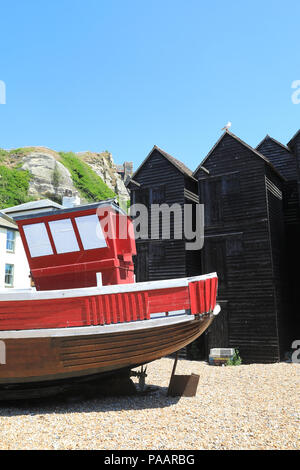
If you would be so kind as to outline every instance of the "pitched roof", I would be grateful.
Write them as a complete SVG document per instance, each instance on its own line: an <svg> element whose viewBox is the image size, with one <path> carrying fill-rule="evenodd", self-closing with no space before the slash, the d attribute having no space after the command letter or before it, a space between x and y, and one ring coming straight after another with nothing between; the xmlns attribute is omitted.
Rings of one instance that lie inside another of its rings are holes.
<svg viewBox="0 0 300 470"><path fill-rule="evenodd" d="M207 170L204 166L200 165L199 165L197 169L199 171L197 172L202 171L207 174L210 174L209 170Z"/></svg>
<svg viewBox="0 0 300 470"><path fill-rule="evenodd" d="M42 200L32 201L15 206L10 207L3 209L2 208L2 212L8 214L21 211L33 210L40 209L49 208L62 209L63 207L62 205L48 199L40 199Z"/></svg>
<svg viewBox="0 0 300 470"><path fill-rule="evenodd" d="M0 226L3 227L11 229L18 230L17 224L11 219L0 212Z"/></svg>
<svg viewBox="0 0 300 470"><path fill-rule="evenodd" d="M264 139L258 146L257 148L277 169L287 180L292 180L296 179L297 173L297 164L296 157L290 149L268 135Z"/></svg>
<svg viewBox="0 0 300 470"><path fill-rule="evenodd" d="M132 179L134 179L137 174L152 154L154 150L156 150L164 157L174 166L182 173L194 179L192 170L191 170L184 164L180 161L169 154L157 146L155 144L154 146L147 156L132 176L131 180Z"/></svg>
<svg viewBox="0 0 300 470"><path fill-rule="evenodd" d="M291 147L292 143L293 145L294 140L296 140L300 134L300 129L299 129L288 143L288 145L287 143L288 147Z"/></svg>
<svg viewBox="0 0 300 470"><path fill-rule="evenodd" d="M132 179L130 179L126 185L128 188L130 184L131 185L139 187L142 185L136 181Z"/></svg>
<svg viewBox="0 0 300 470"><path fill-rule="evenodd" d="M267 140L271 140L278 145L282 147L282 148L290 153L291 153L291 150L285 145L275 139L267 134L263 140L256 146L256 150L257 149Z"/></svg>
<svg viewBox="0 0 300 470"><path fill-rule="evenodd" d="M183 163L169 154L163 150L156 146L154 146L156 149L157 150L163 155L174 165L181 171L189 176L192 176L193 172Z"/></svg>
<svg viewBox="0 0 300 470"><path fill-rule="evenodd" d="M219 144L224 138L227 135L229 135L238 142L242 145L248 149L258 157L265 161L274 171L277 175L284 179L285 179L278 171L275 167L265 156L245 142L228 130L225 130L224 132L210 151L207 155L196 169L193 174L195 176L198 171L201 170L204 165L204 162L208 159Z"/></svg>

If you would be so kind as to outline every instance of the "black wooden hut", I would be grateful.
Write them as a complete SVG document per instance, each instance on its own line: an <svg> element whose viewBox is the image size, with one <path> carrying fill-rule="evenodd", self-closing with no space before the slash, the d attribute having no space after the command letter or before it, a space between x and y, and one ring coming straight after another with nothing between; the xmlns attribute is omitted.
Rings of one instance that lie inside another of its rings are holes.
<svg viewBox="0 0 300 470"><path fill-rule="evenodd" d="M288 309L284 312L288 321L285 325L285 330L281 332L283 339L283 343L286 351L289 350L294 339L296 339L296 331L299 332L300 324L299 306L300 302L299 277L300 253L300 248L299 244L300 236L299 181L300 183L297 159L297 145L295 145L300 134L300 131L298 138L296 133L296 135L287 146L268 136L257 146L257 150L267 157L283 176L286 180L283 185L283 200L285 231L286 240L285 261L287 273L288 285L284 287L289 298Z"/></svg>
<svg viewBox="0 0 300 470"><path fill-rule="evenodd" d="M222 306L222 313L213 324L208 333L207 347L237 347L244 362L277 362L286 346L286 336L285 331L289 322L288 316L290 299L287 293L284 217L283 194L285 179L275 167L271 160L241 140L229 131L225 131L221 137L193 174L198 179L200 200L205 206L205 240L202 252L202 266L204 273L215 269L219 276L219 300Z"/></svg>
<svg viewBox="0 0 300 470"><path fill-rule="evenodd" d="M165 239L162 227L163 221L160 213L154 221L150 208L152 204L167 204L171 209L174 204L181 209L183 217L185 204L195 205L199 202L196 178L192 176L192 171L179 161L155 145L146 158L133 175L128 187L131 194L131 205L138 203L143 204L149 208L148 227L146 237L136 240L137 248L137 256L135 264L136 276L137 281L141 281L165 279L184 277L201 273L200 251L186 250L186 240L184 234L184 223L175 216L174 212L170 211L170 237ZM155 234L151 236L151 229L155 222L159 223ZM176 229L181 232L181 239L176 238L174 234Z"/></svg>
<svg viewBox="0 0 300 470"><path fill-rule="evenodd" d="M300 258L300 249L298 241L300 237L300 130L296 133L287 146L267 135L259 145L254 149L229 131L225 131L194 173L181 162L155 145L133 176L128 186L131 192L131 204L141 203L150 208L151 204L184 205L202 203L205 207L205 237L203 250L197 251L187 250L184 233L180 240L174 237L176 222L172 221L170 239L163 239L160 220L154 238L151 232L151 210L149 214L147 233L143 239L137 240L137 257L135 265L137 281L174 278L216 271L219 277L219 301L222 311L210 328L198 341L198 349L206 359L212 347L237 347L244 362L277 362L290 347L294 339L298 339L300 318L298 307L300 303L300 290L298 285Z"/></svg>
<svg viewBox="0 0 300 470"><path fill-rule="evenodd" d="M292 138L287 145L295 157L296 161L296 167L298 186L298 190L299 204L300 202L300 130L298 130L298 131Z"/></svg>

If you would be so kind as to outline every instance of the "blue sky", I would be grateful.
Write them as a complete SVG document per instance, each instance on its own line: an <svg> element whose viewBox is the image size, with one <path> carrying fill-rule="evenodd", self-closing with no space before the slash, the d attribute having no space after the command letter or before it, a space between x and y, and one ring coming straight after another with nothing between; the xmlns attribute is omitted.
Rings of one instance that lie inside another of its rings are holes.
<svg viewBox="0 0 300 470"><path fill-rule="evenodd" d="M9 2L0 0L0 79L6 83L6 105L0 105L0 147L7 148L35 145L43 145L57 150L94 151L110 150L117 164L129 159L137 167L155 144L181 160L194 170L221 134L220 130L230 119L234 133L254 147L268 133L285 144L300 127L300 105L292 104L292 82L300 79L300 0L203 1L199 0L54 0L50 2L38 0L13 0Z"/></svg>

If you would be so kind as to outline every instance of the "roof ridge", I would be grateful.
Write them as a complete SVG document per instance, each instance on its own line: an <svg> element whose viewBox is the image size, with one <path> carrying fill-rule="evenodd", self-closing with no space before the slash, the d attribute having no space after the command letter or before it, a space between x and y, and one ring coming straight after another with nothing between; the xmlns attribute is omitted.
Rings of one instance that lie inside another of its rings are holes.
<svg viewBox="0 0 300 470"><path fill-rule="evenodd" d="M227 134L229 135L238 142L245 147L265 161L281 178L285 179L278 171L274 165L261 153L256 149L252 147L244 141L227 129L224 132L213 147L194 172L193 175L195 175L203 165L204 163L210 156L215 149Z"/></svg>
<svg viewBox="0 0 300 470"><path fill-rule="evenodd" d="M186 172L191 174L189 175L192 176L193 172L181 161L171 155L159 147L155 145L155 147L158 151L162 153L168 158L172 159L172 161L180 167L180 168L185 169Z"/></svg>
<svg viewBox="0 0 300 470"><path fill-rule="evenodd" d="M290 146L296 138L300 132L300 128L294 135L291 139L287 144L287 146L291 147Z"/></svg>
<svg viewBox="0 0 300 470"><path fill-rule="evenodd" d="M155 150L156 150L164 157L174 166L182 173L193 179L195 179L193 175L193 173L185 164L168 153L156 145L154 145L152 149L134 173L131 178L131 179L135 179L135 177L142 167L146 162L153 152Z"/></svg>
<svg viewBox="0 0 300 470"><path fill-rule="evenodd" d="M262 145L264 141L268 139L268 138L278 145L282 147L291 154L292 154L291 150L285 145L268 134L267 134L263 140L254 148L257 149Z"/></svg>

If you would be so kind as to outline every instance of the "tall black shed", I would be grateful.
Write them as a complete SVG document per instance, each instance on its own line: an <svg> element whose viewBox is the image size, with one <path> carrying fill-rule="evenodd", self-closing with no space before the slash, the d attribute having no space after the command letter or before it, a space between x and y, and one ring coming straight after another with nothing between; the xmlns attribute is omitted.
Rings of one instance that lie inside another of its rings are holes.
<svg viewBox="0 0 300 470"><path fill-rule="evenodd" d="M286 244L286 248L285 252L286 258L285 262L287 273L288 285L284 285L285 292L289 299L288 308L285 312L285 315L288 320L285 324L285 331L281 333L284 337L285 350L289 350L294 339L297 339L295 335L300 323L299 306L300 301L299 278L300 252L300 247L299 243L300 237L300 221L299 198L299 174L297 158L297 146L296 144L298 132L295 137L289 142L290 147L284 145L268 135L263 140L256 148L273 164L286 180L283 184L283 202Z"/></svg>
<svg viewBox="0 0 300 470"><path fill-rule="evenodd" d="M185 204L189 204L194 207L199 201L198 195L197 180L192 176L192 171L179 161L155 145L151 151L134 174L128 186L131 194L131 205L138 203L143 204L149 208L148 227L146 237L137 240L137 256L135 265L137 281L153 280L184 277L201 273L200 251L186 250L186 240L184 234L184 226L183 219L179 220L178 216L172 215L179 212L170 212L170 237L166 239L162 230L163 224L167 220L162 220L162 216L151 211L152 204L160 205L166 203L171 210L175 203L183 218ZM181 234L181 240L175 237L176 228ZM150 233L156 222L158 228Z"/></svg>
<svg viewBox="0 0 300 470"><path fill-rule="evenodd" d="M229 131L225 131L221 137L193 174L198 179L200 200L205 206L205 240L202 252L202 266L204 272L217 271L219 278L219 299L223 308L218 320L214 322L208 333L208 347L237 347L244 362L274 362L279 360L281 351L285 348L286 336L284 332L288 321L286 314L289 309L289 299L286 288L285 239L283 205L283 188L285 180L268 158L257 150L252 148Z"/></svg>

